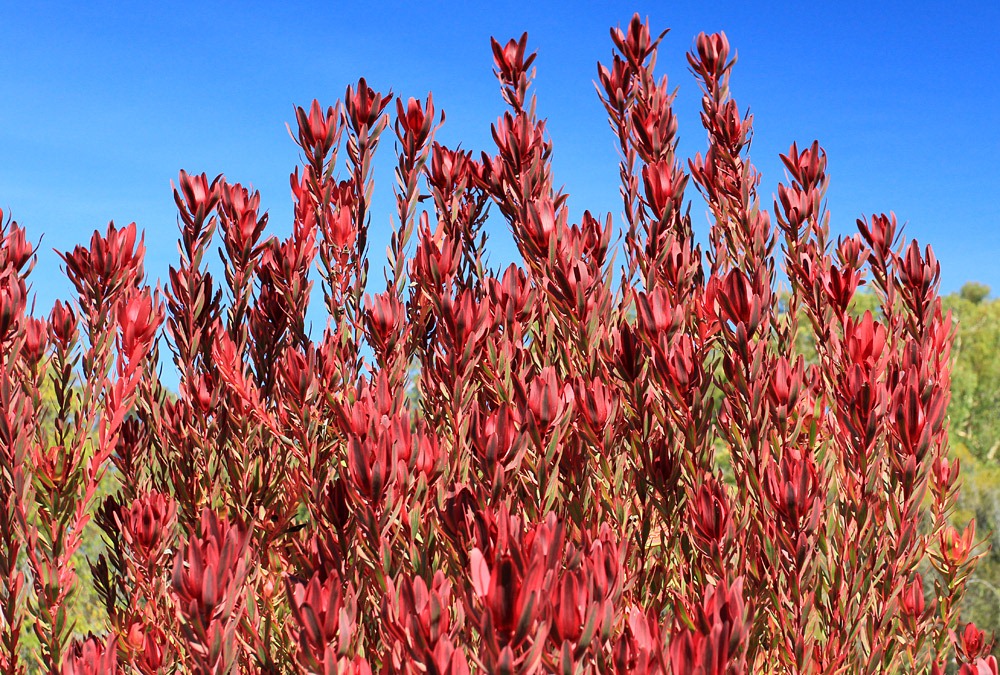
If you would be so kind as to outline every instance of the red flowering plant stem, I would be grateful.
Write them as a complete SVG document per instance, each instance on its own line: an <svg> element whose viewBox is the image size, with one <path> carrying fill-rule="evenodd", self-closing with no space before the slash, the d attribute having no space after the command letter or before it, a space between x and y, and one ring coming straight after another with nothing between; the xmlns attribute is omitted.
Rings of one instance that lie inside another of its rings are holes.
<svg viewBox="0 0 1000 675"><path fill-rule="evenodd" d="M699 35L695 50L688 59L704 90L702 121L709 134L709 149L704 158L699 155L690 163L693 177L709 205L714 218L709 255L713 272L707 286L706 304L718 320L723 377L717 382L722 396L718 421L721 434L729 446L736 489L735 527L746 534L738 540L737 567L746 571L752 598L770 599L771 607L753 607L760 614L772 614L779 626L763 639L778 643L788 668L801 673L812 658L807 609L815 571L811 555L815 547L819 512L824 496L809 435L809 420L816 402L801 393L801 362L779 352L790 343L777 320L775 287L774 235L767 212L760 208L756 190L760 177L749 158L752 116L743 116L728 92L730 72L734 64L725 34ZM747 645L751 664L761 637L754 635Z"/></svg>
<svg viewBox="0 0 1000 675"><path fill-rule="evenodd" d="M350 177L345 187L350 191L345 197L353 233L353 244L347 269L352 276L349 282L349 289L344 298L344 308L351 332L350 337L353 345L360 345L363 333L363 295L367 280L368 263L367 256L367 240L370 217L368 210L374 185L371 175L373 159L383 133L388 126L388 115L383 113L393 100L391 92L385 95L370 88L363 77L357 84L357 89L348 86L344 102L343 123L347 133L347 152ZM345 382L355 381L360 372L355 372L353 377L344 377Z"/></svg>
<svg viewBox="0 0 1000 675"><path fill-rule="evenodd" d="M186 544L176 553L171 589L179 622L185 639L185 665L196 675L213 675L231 672L242 650L236 638L237 629L246 609L243 587L248 571L248 534L239 526L205 508L199 530L191 531Z"/></svg>
<svg viewBox="0 0 1000 675"><path fill-rule="evenodd" d="M704 310L701 252L695 244L690 220L682 206L687 179L675 156L677 123L666 78L657 81L653 75L659 39L652 40L648 25L634 17L626 31L614 31L612 37L626 64L624 72L631 75L633 96L625 109L629 149L622 149L626 156L631 152L641 164L642 192L635 222L637 229L626 234L627 267L637 320L633 329L623 322L619 329L620 376L636 384L630 387L629 420L640 463L633 465L637 482L647 484L654 497L641 504L640 548L689 547L700 531L711 539L700 539L702 555L674 568L684 558L666 554L667 565L653 565L647 572L652 585L668 591L659 601L677 602L666 580L679 574L700 585L704 580L703 566L711 559L718 578L728 518L725 494L717 489L707 503L702 483L710 476L713 463L710 350L716 330L714 317ZM714 504L722 510L713 517L703 510L695 515L693 532L684 513L687 503ZM646 360L648 376L637 373Z"/></svg>
<svg viewBox="0 0 1000 675"><path fill-rule="evenodd" d="M31 610L37 620L33 627L40 643L39 661L48 672L57 673L73 627L67 618L67 602L74 589L76 577L72 556L78 549L97 487L104 475L106 462L117 445L119 430L132 404L159 321L158 304L147 288L141 290L143 243L136 240L135 223L121 230L109 225L106 235L95 232L89 249L81 247L63 255L68 275L79 293L79 314L58 303L52 313L54 348L51 377L58 405L52 439L40 427L30 463L33 469L35 507L30 526L27 518L22 524L26 537L25 549L35 591ZM80 360L75 316L81 317L89 342ZM81 364L80 382L77 388L75 366Z"/></svg>
<svg viewBox="0 0 1000 675"><path fill-rule="evenodd" d="M92 567L99 594L103 597L121 661L139 673L156 673L162 665L172 662L176 655L175 646L171 644L163 627L174 625L175 618L168 597L168 580L164 572L169 562L168 546L172 545L177 506L171 497L152 490L123 505L113 498L107 499L97 514L97 522L104 532L108 545L108 554L100 556Z"/></svg>
<svg viewBox="0 0 1000 675"><path fill-rule="evenodd" d="M20 651L26 609L27 579L20 562L24 546L26 510L32 499L32 489L29 466L44 411L40 393L47 369L45 357L48 341L47 322L27 316L27 279L34 264L34 250L18 224L0 213L0 496L3 502L0 512L0 645L0 672L10 675L26 672Z"/></svg>
<svg viewBox="0 0 1000 675"><path fill-rule="evenodd" d="M182 387L176 400L165 400L158 382L152 382L146 386L151 398L140 405L139 416L150 430L154 451L149 459L159 464L165 491L173 492L177 500L179 522L187 527L198 521L201 509L211 498L219 468L208 460L218 432L218 424L214 412L221 402L213 376L203 376L204 363L212 359L213 328L220 314L221 292L216 289L211 274L202 270L204 258L218 223L214 210L219 201L219 178L210 183L205 175L190 175L182 171L173 197L178 208L181 232L180 261L178 268L171 267L166 292L166 327L174 363L180 374Z"/></svg>

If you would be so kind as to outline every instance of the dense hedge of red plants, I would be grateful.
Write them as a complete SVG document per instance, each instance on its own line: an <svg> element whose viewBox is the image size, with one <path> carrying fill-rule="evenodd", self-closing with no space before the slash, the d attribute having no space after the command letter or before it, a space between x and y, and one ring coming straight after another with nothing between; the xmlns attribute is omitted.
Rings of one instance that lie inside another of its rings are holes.
<svg viewBox="0 0 1000 675"><path fill-rule="evenodd" d="M752 124L728 93L733 56L724 35L699 35L688 61L702 88L708 151L686 163L677 158L673 91L653 73L658 40L636 16L625 30L611 30L615 52L596 85L622 154L623 239L613 234L612 220L587 214L569 225L564 193L553 190L550 143L527 92L533 75L525 38L492 48L507 111L494 125L495 154L448 149L433 141L440 118L431 100L404 102L358 81L334 107L296 111L303 165L290 176L296 216L289 239L268 238L256 191L182 172L174 195L181 229L180 259L161 292L149 289L136 227L109 228L62 257L78 297L35 319L26 308L34 250L21 226L7 220L0 249L0 427L3 496L0 512L0 672L23 673L22 632L33 629L41 646L35 658L48 673L580 673L852 673L925 672L998 673L985 635L959 622L958 603L980 552L973 528L951 528L959 468L948 456L946 409L952 327L937 298L939 266L929 249L904 241L891 214L858 220L859 234L830 241L824 201L826 156L817 144L782 155L788 175L770 212L758 197L759 174L747 158ZM397 153L396 218L384 291L369 297L366 254L374 156L394 131ZM107 553L90 564L108 616L108 636L75 640L65 612L76 582L73 557L92 516L106 536ZM485 263L484 221L489 207L506 218L525 264L494 273ZM684 197L689 180L708 203L713 220L706 250L696 246ZM329 322L317 342L304 325L314 264L319 267ZM181 377L176 398L167 394L155 371L162 327ZM851 318L851 296L867 281L882 300L878 314ZM207 272L206 256L219 235L223 282ZM102 479L120 486L104 501L94 496ZM613 282L613 252L618 245L625 264ZM792 292L778 295L779 273L786 276ZM39 392L54 386L54 406Z"/></svg>

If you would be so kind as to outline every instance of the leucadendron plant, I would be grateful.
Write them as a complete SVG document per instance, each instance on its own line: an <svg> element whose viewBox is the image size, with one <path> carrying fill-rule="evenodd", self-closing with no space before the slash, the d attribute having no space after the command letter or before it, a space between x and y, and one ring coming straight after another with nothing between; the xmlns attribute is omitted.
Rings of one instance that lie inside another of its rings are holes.
<svg viewBox="0 0 1000 675"><path fill-rule="evenodd" d="M949 457L946 416L952 325L938 298L939 266L931 250L904 239L892 214L858 219L858 234L831 240L825 207L827 156L817 143L789 148L773 204L760 202L760 175L749 159L752 120L729 94L734 57L725 35L699 35L687 61L701 88L707 150L687 162L678 157L672 88L653 73L659 38L638 18L611 33L615 53L598 68L597 90L619 147L623 222L585 212L571 224L564 192L554 189L549 138L529 91L534 73L525 38L491 45L506 112L492 127L495 149L478 155L434 141L444 116L432 103L374 91L363 78L334 105L295 111L303 164L290 175L295 219L288 239L269 236L257 191L181 171L174 193L181 232L180 257L157 292L144 279L142 239L134 226L109 228L61 258L78 295L41 319L30 313L28 276L36 254L20 225L4 222L0 255L0 671L61 673L352 673L621 673L679 675L925 673L998 674L989 638L959 617L966 582L984 548L972 527L952 527L960 466ZM396 150L395 214L384 287L368 279L368 240L375 154L388 144ZM78 586L73 561L90 518L102 529L107 552L89 563L107 618L107 634L77 638L67 607ZM523 261L500 271L487 265L484 225L489 210L506 220ZM695 243L686 199L694 189L708 204L712 222L705 250ZM320 336L305 329L316 268L329 318ZM181 379L170 396L156 376L162 331ZM864 283L879 297L879 308L858 318L847 309ZM213 278L205 262L218 246L224 278ZM95 497L102 480L117 486L105 500ZM37 637L38 650L21 652L28 630Z"/></svg>

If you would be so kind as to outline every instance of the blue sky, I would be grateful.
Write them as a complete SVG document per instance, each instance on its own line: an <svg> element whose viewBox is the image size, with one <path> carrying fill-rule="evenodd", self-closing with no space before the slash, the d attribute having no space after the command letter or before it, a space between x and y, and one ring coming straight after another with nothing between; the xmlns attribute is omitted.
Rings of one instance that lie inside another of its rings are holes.
<svg viewBox="0 0 1000 675"><path fill-rule="evenodd" d="M177 227L169 185L179 169L217 174L257 187L271 216L271 233L286 235L291 214L288 175L299 159L285 128L295 104L332 103L361 75L378 89L421 98L430 90L449 118L438 139L475 150L491 149L489 126L504 109L491 69L490 36L506 39L528 30L530 45L539 51L535 92L555 145L555 182L566 185L574 221L584 209L619 214L614 142L593 87L596 62L610 57L609 26L626 23L635 10L650 18L654 31L670 27L657 65L680 90L678 105L682 155L704 150L704 134L697 117L700 94L683 58L697 32L725 30L740 56L731 87L739 103L756 115L753 158L765 176L760 190L767 204L783 176L777 156L793 142L820 140L829 153L832 184L828 197L835 232L853 233L857 216L894 209L912 237L933 245L943 265L944 290L955 290L966 280L980 280L1000 291L1000 167L1000 98L994 81L1000 66L994 31L1000 22L1000 2L841 2L833 3L497 2L473 8L459 3L346 4L337 2L2 3L3 46L0 54L0 206L44 241L34 281L40 310L70 292L52 249L68 250L112 219L123 225L134 220L146 231L149 276L162 279L176 258ZM393 157L386 144L378 168L371 246L374 271L382 261L389 225ZM516 254L503 222L491 223L493 262L506 263ZM704 231L707 220L696 203L695 226Z"/></svg>

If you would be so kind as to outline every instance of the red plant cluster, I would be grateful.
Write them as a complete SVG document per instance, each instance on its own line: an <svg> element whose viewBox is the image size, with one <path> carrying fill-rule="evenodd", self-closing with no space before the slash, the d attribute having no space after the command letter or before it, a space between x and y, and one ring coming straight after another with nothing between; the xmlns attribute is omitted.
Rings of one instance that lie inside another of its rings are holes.
<svg viewBox="0 0 1000 675"><path fill-rule="evenodd" d="M948 455L946 411L952 326L938 299L939 266L931 251L905 241L891 214L858 220L859 234L831 241L825 208L826 156L817 143L782 155L788 174L770 211L759 202L759 174L749 159L752 120L730 96L728 82L735 59L724 35L699 35L688 61L702 88L708 150L685 164L678 158L672 89L653 71L659 40L638 17L612 33L613 61L599 67L597 89L621 151L624 267L614 279L612 220L587 213L571 225L564 193L553 188L550 139L535 112L527 39L493 44L495 71L509 110L492 126L496 152L476 156L433 140L443 118L432 103L375 92L362 78L335 106L296 110L303 164L291 176L295 219L289 238L267 237L259 194L241 185L182 172L174 193L181 232L180 258L161 292L148 288L135 226L109 228L62 258L78 297L39 320L28 313L28 281L34 253L21 227L7 220L0 245L0 672L25 673L19 646L27 626L39 637L38 662L47 673L579 673L689 674L946 672L998 673L986 636L960 623L959 602L982 548L973 530L951 527L960 467ZM367 252L373 160L388 131L396 137L396 211L384 291L369 296ZM107 552L91 564L108 620L108 635L76 640L66 607L77 581L72 559L91 516L105 533ZM494 273L486 263L484 221L491 206L506 219L525 264ZM689 181L702 194L713 216L706 251L696 244L684 196ZM329 320L317 340L305 329L313 266L318 266ZM162 388L156 368L161 327L181 378L176 397ZM868 283L880 299L880 310L858 318L848 311L859 285ZM220 237L224 280L213 279L204 257ZM94 496L102 479L118 486L102 503ZM791 293L777 293L781 273Z"/></svg>

